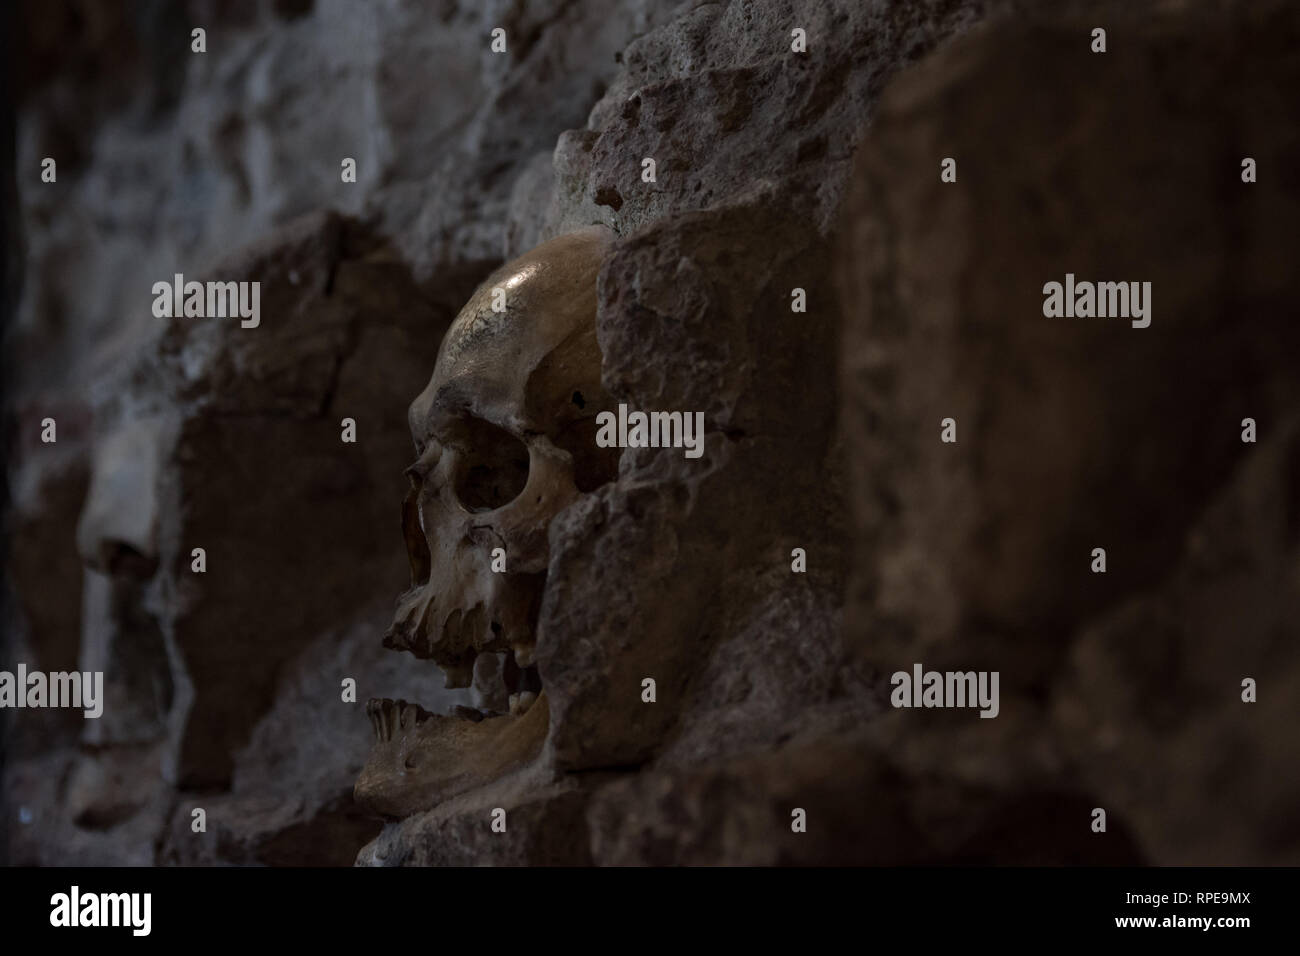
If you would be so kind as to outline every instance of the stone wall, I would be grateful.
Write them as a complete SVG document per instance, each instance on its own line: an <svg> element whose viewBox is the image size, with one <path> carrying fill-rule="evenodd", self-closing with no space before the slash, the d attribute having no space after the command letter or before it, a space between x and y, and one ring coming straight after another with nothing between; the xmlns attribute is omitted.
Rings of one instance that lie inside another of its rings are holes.
<svg viewBox="0 0 1300 956"><path fill-rule="evenodd" d="M1300 848L1282 819L1295 800L1296 737L1283 715L1294 679L1296 344L1287 317L1295 194L1282 177L1298 145L1281 90L1295 87L1296 18L1282 4L1160 5L1134 19L1120 5L983 3L977 0L673 2L94 4L66 1L22 4L13 207L22 287L6 332L9 510L4 663L105 670L111 705L98 723L59 711L3 711L3 859L17 863L353 863L1296 862ZM702 410L706 454L629 448L617 476L555 519L538 625L538 664L550 702L550 737L538 771L466 793L398 822L369 819L351 798L368 745L366 697L399 695L447 710L478 692L444 689L436 666L379 646L406 571L398 517L412 453L405 408L428 381L443 331L490 269L552 236L598 222L618 235L596 294L604 387L632 408ZM1001 670L999 718L890 709L888 674L913 663ZM1042 317L1041 284L1068 271L1155 282L1151 328ZM155 318L150 288L175 274L261 282L263 324ZM1111 52L1087 52L1094 7L1108 18ZM508 809L509 840L485 826L493 807ZM1239 681L1261 677L1260 704L1240 703ZM1259 159L1260 182L1240 183L1240 155ZM1107 547L1108 573L1088 574L1089 549ZM1087 828L1095 806L1112 814L1104 839ZM58 156L57 183L39 182L43 156ZM1245 415L1261 423L1257 445L1239 441ZM958 157L958 182L939 181L943 156ZM939 442L939 420L958 420L957 444ZM43 418L58 420L58 443L39 441ZM207 53L190 52L191 28L206 28ZM808 833L790 832L794 807L808 812ZM508 53L490 52L493 28L506 30ZM645 675L658 683L653 707L638 694ZM341 419L355 420L358 442L340 442ZM342 158L356 159L356 183L340 181Z"/></svg>

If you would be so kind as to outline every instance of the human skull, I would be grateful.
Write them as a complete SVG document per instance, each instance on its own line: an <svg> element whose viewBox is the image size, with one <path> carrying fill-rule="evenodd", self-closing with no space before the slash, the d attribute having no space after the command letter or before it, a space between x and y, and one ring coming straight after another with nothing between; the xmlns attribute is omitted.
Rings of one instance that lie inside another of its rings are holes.
<svg viewBox="0 0 1300 956"><path fill-rule="evenodd" d="M401 511L412 585L401 597L384 645L438 663L450 688L470 686L479 655L504 655L503 675L511 714L482 713L463 706L449 716L432 715L405 701L371 701L368 708L378 741L356 788L358 801L387 816L404 816L501 775L537 756L547 732L546 699L534 660L535 626L548 564L548 528L553 518L581 495L616 477L619 450L597 448L595 416L612 403L601 385L601 358L595 332L596 278L613 236L606 227L592 227L548 241L498 270L481 285L445 333L430 383L410 406L408 417L418 459L406 472L412 484Z"/></svg>

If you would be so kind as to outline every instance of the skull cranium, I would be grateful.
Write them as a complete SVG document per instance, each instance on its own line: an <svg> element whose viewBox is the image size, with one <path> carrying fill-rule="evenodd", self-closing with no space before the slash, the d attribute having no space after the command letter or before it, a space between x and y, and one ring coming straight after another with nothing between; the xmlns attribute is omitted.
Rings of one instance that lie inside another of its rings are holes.
<svg viewBox="0 0 1300 956"><path fill-rule="evenodd" d="M547 532L552 519L581 495L616 477L619 449L600 449L595 442L597 413L612 404L601 385L601 358L595 332L596 278L613 236L606 227L594 227L552 239L498 270L481 285L445 334L430 383L411 405L408 416L418 458L407 472L412 485L401 512L413 584L401 597L384 645L435 661L444 671L448 687L469 686L480 654L502 654L512 714L486 715L462 707L457 716L432 715L405 701L372 701L369 710L379 739L356 788L358 801L388 816L404 816L508 772L539 754L547 729L545 695L534 662L536 617L548 564Z"/></svg>

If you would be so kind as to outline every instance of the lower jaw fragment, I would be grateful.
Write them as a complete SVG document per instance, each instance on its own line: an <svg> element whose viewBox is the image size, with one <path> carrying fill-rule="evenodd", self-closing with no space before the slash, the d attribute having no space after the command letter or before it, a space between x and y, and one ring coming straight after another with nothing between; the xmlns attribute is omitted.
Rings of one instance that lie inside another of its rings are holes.
<svg viewBox="0 0 1300 956"><path fill-rule="evenodd" d="M549 710L545 692L520 691L512 695L510 716L489 716L481 713L436 715L403 701L372 701L366 706L378 737L354 790L359 804L387 818L401 818L432 807L459 794L493 782L532 763L540 756L549 725Z"/></svg>

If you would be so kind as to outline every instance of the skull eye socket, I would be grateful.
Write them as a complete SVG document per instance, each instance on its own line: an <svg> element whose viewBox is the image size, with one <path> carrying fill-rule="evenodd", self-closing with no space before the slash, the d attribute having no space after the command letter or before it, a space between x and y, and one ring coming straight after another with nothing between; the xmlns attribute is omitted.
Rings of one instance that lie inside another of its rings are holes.
<svg viewBox="0 0 1300 956"><path fill-rule="evenodd" d="M453 487L458 500L465 509L473 513L492 511L507 505L523 492L529 475L529 453L526 445L514 435L481 419L468 419L460 428L463 449Z"/></svg>

